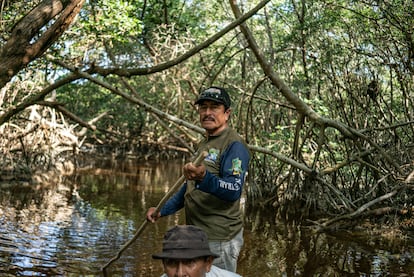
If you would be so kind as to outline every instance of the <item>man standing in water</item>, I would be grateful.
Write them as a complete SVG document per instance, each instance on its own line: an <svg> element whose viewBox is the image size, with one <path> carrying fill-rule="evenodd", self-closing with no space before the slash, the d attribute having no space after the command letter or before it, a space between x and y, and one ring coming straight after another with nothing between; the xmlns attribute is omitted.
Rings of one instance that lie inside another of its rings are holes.
<svg viewBox="0 0 414 277"><path fill-rule="evenodd" d="M160 217L173 214L182 208L185 207L186 224L195 225L203 229L207 234L211 251L221 256L213 261L215 265L229 271L236 272L238 258L243 242L243 227L240 200L246 174L249 166L250 154L244 140L228 124L231 111L231 100L225 89L218 87L211 87L201 93L195 103L198 107L201 125L208 133L198 146L198 154L205 150L208 154L202 165L196 166L192 163L184 164L183 172L187 180L178 192L169 199L158 214L154 215L156 208L152 207L147 211L147 219L153 223Z"/></svg>

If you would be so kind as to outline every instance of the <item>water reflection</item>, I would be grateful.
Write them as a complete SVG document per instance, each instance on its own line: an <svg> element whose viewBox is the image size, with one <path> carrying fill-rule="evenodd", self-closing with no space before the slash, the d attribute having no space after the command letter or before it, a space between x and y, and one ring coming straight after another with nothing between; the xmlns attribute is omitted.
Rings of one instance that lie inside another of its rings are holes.
<svg viewBox="0 0 414 277"><path fill-rule="evenodd" d="M143 221L147 208L156 204L180 176L182 161L176 161L154 163L116 162L105 160L95 160L88 170L81 171L75 176L61 177L52 184L42 185L24 184L14 185L6 184L0 185L0 276L102 276L101 267L105 265L132 236ZM387 239L383 237L368 237L363 233L315 234L311 230L284 226L274 226L272 216L265 217L262 211L254 211L254 207L248 207L246 212L245 245L240 256L238 272L244 276L408 276L414 275L413 252L413 239L409 234L399 241ZM163 234L171 226L183 223L183 214L160 219L156 224L149 224L139 238L108 269L110 276L161 276L162 270L160 262L151 258L151 254L160 251Z"/></svg>
<svg viewBox="0 0 414 277"><path fill-rule="evenodd" d="M262 211L259 224L257 221L257 216L251 217L246 216L247 225L252 229L261 230L244 236L248 240L241 259L241 273L247 276L255 276L255 271L260 272L260 276L414 276L414 240L413 233L409 232L404 235L392 234L385 232L381 235L371 236L366 232L358 232L338 231L333 234L327 233L317 233L310 229L283 225L270 224L272 220L266 221ZM253 209L247 208L251 213Z"/></svg>

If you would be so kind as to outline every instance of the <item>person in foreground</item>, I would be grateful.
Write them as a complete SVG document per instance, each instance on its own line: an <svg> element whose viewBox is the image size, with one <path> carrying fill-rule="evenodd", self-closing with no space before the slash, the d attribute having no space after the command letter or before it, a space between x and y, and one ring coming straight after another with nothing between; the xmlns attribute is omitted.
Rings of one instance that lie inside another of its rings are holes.
<svg viewBox="0 0 414 277"><path fill-rule="evenodd" d="M156 207L150 207L147 212L147 220L154 222L160 217L172 214L185 207L186 224L201 227L207 234L211 250L221 256L214 260L214 265L236 273L238 257L243 244L243 226L240 200L245 179L249 164L250 154L246 144L237 132L228 125L231 111L231 100L225 89L218 87L211 87L201 93L195 103L198 107L198 111L202 127L206 130L206 137L199 143L196 155L204 151L208 153L201 166L196 166L192 163L184 164L183 173L186 177L186 181L179 191L170 198L161 209L159 213L155 215Z"/></svg>
<svg viewBox="0 0 414 277"><path fill-rule="evenodd" d="M240 275L217 267L212 264L214 259L219 256L210 250L206 233L200 228L190 225L178 225L167 231L164 237L162 252L153 255L153 259L162 259L164 270L165 273L160 277L240 277Z"/></svg>

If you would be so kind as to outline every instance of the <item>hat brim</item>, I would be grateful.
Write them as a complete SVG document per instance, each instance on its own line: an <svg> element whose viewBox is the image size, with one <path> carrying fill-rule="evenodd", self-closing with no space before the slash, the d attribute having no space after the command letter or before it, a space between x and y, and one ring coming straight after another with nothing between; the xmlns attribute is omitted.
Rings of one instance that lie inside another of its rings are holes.
<svg viewBox="0 0 414 277"><path fill-rule="evenodd" d="M208 250L185 250L179 249L177 250L170 250L167 252L163 252L151 255L155 259L191 259L208 256L213 256L211 257L217 258L220 256Z"/></svg>
<svg viewBox="0 0 414 277"><path fill-rule="evenodd" d="M200 104L202 102L207 100L217 102L215 103L219 103L225 105L225 104L223 100L211 97L203 97L199 99L194 103L196 104Z"/></svg>

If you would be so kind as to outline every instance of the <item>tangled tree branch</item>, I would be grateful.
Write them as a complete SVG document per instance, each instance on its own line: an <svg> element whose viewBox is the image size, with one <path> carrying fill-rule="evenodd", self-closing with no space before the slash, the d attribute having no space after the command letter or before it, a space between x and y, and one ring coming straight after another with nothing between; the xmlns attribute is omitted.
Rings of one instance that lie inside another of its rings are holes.
<svg viewBox="0 0 414 277"><path fill-rule="evenodd" d="M395 169L401 173L399 166L396 163L385 151L369 138L357 130L345 125L341 122L322 117L317 113L296 95L273 69L271 64L267 62L254 37L247 25L243 22L240 27L251 49L255 55L264 72L268 76L272 83L282 94L296 109L298 113L307 117L312 121L319 125L319 126L332 127L338 130L347 138L355 140L357 138L361 138L369 142L373 147L377 149L388 162L393 165ZM238 6L234 0L230 0L231 7L236 18L242 17L242 15Z"/></svg>

